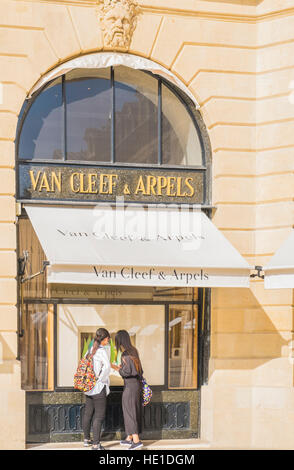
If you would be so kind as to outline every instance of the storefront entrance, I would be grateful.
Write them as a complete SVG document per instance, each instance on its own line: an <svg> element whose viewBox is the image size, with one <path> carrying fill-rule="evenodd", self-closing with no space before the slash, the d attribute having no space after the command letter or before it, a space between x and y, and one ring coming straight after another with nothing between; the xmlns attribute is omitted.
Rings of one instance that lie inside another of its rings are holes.
<svg viewBox="0 0 294 470"><path fill-rule="evenodd" d="M144 374L153 391L152 402L144 410L144 429L142 438L183 438L198 437L199 416L198 361L200 330L199 315L201 300L200 290L185 289L169 289L162 291L153 288L145 289L112 289L106 288L104 292L122 298L128 294L137 300L111 300L106 303L101 301L76 299L69 302L55 299L54 303L36 302L26 303L25 314L22 321L28 332L34 324L34 336L24 343L23 356L28 358L27 363L23 363L23 387L27 389L27 442L69 441L82 439L84 396L73 389L73 376L79 359L90 346L93 335L98 327L106 327L111 334L110 353L112 362L118 361L114 345L114 335L120 329L127 329L135 346L139 350L144 370ZM120 439L124 434L124 426L121 405L121 398L123 383L120 375L113 371L111 378L111 392L108 398L107 414L104 425L102 439ZM53 332L52 345L50 343L50 328ZM32 391L36 386L44 391ZM39 384L33 381L39 376ZM61 295L60 287L55 291Z"/></svg>

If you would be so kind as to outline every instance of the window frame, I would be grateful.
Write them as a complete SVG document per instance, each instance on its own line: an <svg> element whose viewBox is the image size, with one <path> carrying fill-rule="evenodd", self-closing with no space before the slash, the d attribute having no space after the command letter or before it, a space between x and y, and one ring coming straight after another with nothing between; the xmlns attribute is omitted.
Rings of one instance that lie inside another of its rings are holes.
<svg viewBox="0 0 294 470"><path fill-rule="evenodd" d="M175 86L160 76L156 75L149 71L141 70L139 71L153 77L158 83L158 142L157 163L145 163L117 162L115 156L115 67L111 66L110 71L111 101L111 126L110 159L106 162L79 160L73 160L67 159L67 122L66 89L66 74L54 79L47 83L35 94L27 101L23 105L19 117L16 135L16 158L17 162L26 163L60 164L64 163L72 165L77 165L82 163L84 165L92 165L123 167L160 168L177 169L206 170L207 168L205 143L197 119L195 106L189 98ZM28 159L19 157L19 150L20 138L24 123L34 102L45 89L53 84L52 83L61 78L63 118L64 119L63 126L64 130L63 139L63 159L48 159L42 158ZM163 164L162 151L163 151L162 140L162 85L166 86L181 103L185 108L196 130L201 149L201 164L197 165L185 165Z"/></svg>
<svg viewBox="0 0 294 470"><path fill-rule="evenodd" d="M203 303L202 289L198 288L198 299L194 299L189 301L180 300L160 301L150 302L150 300L112 300L110 301L91 299L46 299L26 298L24 304L48 304L53 305L53 314L54 318L53 325L53 341L54 345L53 350L53 386L51 389L52 392L80 392L72 387L68 387L58 386L58 376L57 372L58 364L58 353L57 349L58 345L58 327L57 310L59 304L88 305L102 305L106 304L117 305L163 305L165 309L164 334L164 384L151 386L154 391L196 391L201 389L201 368L202 358L201 349L202 339L201 329L202 301ZM196 310L195 314L197 333L197 342L196 349L197 357L196 380L196 387L178 388L169 387L169 380L168 376L169 366L169 305L183 305L185 304L191 306ZM110 391L122 391L124 386L111 386ZM44 390L34 390L41 393Z"/></svg>

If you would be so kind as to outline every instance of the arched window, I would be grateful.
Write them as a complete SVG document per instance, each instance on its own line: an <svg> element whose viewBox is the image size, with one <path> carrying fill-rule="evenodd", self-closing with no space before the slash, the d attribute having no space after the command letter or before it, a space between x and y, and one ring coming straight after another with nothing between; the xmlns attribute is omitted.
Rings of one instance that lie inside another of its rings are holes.
<svg viewBox="0 0 294 470"><path fill-rule="evenodd" d="M204 148L195 113L190 99L162 78L151 73L133 69L123 66L116 66L102 69L75 69L50 82L36 95L26 102L20 119L17 151L19 160L43 161L48 160L59 161L125 165L134 165L204 167Z"/></svg>

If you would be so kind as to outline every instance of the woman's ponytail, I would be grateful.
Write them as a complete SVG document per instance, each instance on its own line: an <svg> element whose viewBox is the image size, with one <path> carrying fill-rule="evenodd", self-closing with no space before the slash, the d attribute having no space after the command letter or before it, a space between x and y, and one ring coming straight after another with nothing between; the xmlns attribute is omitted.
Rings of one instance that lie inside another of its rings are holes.
<svg viewBox="0 0 294 470"><path fill-rule="evenodd" d="M93 355L95 354L101 343L105 338L110 338L110 333L104 328L98 328L95 334L92 350L88 352L87 357L90 353Z"/></svg>

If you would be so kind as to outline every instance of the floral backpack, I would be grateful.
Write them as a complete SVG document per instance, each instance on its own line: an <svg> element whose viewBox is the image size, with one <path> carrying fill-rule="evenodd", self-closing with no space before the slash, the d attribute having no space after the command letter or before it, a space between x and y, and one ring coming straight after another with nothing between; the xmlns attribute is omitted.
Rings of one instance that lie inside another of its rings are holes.
<svg viewBox="0 0 294 470"><path fill-rule="evenodd" d="M85 357L80 360L78 365L77 370L74 376L74 388L79 390L83 392L88 392L94 387L96 383L96 379L93 367L93 355L89 355L89 358Z"/></svg>
<svg viewBox="0 0 294 470"><path fill-rule="evenodd" d="M142 384L142 400L143 406L145 406L149 404L151 400L152 395L152 391L150 387L147 383L144 377L143 376L141 380Z"/></svg>

